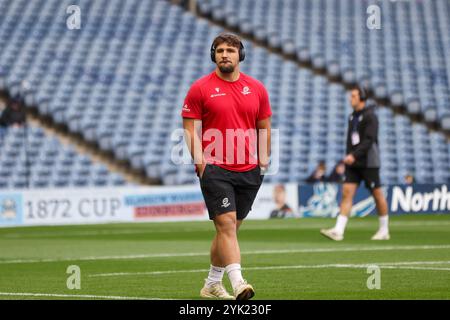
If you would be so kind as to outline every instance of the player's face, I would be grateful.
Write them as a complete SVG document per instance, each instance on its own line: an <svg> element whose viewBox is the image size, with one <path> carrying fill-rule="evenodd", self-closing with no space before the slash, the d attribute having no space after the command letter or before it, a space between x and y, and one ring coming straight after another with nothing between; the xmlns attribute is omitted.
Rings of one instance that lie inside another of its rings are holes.
<svg viewBox="0 0 450 320"><path fill-rule="evenodd" d="M235 69L239 61L239 49L226 43L221 43L223 44L218 45L215 52L216 63L222 73L232 73Z"/></svg>
<svg viewBox="0 0 450 320"><path fill-rule="evenodd" d="M355 110L359 108L361 100L360 102L359 90L351 90L350 98L350 102L353 109L355 109Z"/></svg>
<svg viewBox="0 0 450 320"><path fill-rule="evenodd" d="M274 193L274 198L276 203L279 204L283 204L285 203L285 199L286 197L285 192L282 188L276 187L275 186Z"/></svg>

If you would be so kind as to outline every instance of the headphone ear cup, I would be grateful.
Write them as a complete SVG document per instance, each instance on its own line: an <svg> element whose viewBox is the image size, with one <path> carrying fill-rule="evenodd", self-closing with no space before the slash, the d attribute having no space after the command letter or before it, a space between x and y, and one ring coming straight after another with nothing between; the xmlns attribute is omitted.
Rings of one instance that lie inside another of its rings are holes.
<svg viewBox="0 0 450 320"><path fill-rule="evenodd" d="M212 62L216 63L215 54L215 48L212 46L211 45L210 54Z"/></svg>
<svg viewBox="0 0 450 320"><path fill-rule="evenodd" d="M241 48L239 54L239 60L240 62L244 61L245 57L245 49L243 48Z"/></svg>
<svg viewBox="0 0 450 320"><path fill-rule="evenodd" d="M367 100L367 96L366 92L364 88L362 88L360 92L361 92L361 96L360 97L362 101L366 101Z"/></svg>
<svg viewBox="0 0 450 320"><path fill-rule="evenodd" d="M239 56L239 60L240 62L244 61L245 57L245 49L241 41L240 45Z"/></svg>
<svg viewBox="0 0 450 320"><path fill-rule="evenodd" d="M360 86L358 86L358 90L360 95L360 100L362 101L366 101L367 99L367 93L364 87Z"/></svg>

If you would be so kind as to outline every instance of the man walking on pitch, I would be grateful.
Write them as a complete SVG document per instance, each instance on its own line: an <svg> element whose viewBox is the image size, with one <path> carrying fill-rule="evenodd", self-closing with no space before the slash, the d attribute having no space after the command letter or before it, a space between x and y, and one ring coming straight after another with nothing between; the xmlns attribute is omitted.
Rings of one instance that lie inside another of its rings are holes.
<svg viewBox="0 0 450 320"><path fill-rule="evenodd" d="M347 137L347 154L343 161L346 165L340 210L335 227L330 229L322 229L321 234L333 240L339 241L343 240L345 228L350 214L355 193L361 181L364 181L366 188L368 188L374 198L379 216L379 229L371 239L374 240L390 240L388 225L388 206L381 187L379 174L380 162L378 143L378 120L373 107L366 107L367 94L364 88L358 86L351 90L351 105L354 111L350 116L349 121Z"/></svg>
<svg viewBox="0 0 450 320"><path fill-rule="evenodd" d="M254 288L244 280L241 271L241 260L237 234L238 229L250 210L263 179L262 171L267 170L270 151L270 124L271 110L267 92L263 84L240 71L239 64L245 57L244 45L237 36L230 34L221 34L213 40L210 52L212 61L217 65L214 71L194 82L186 97L182 111L183 123L187 144L194 161L202 192L210 218L214 223L216 233L211 246L211 261L210 272L200 293L201 297L244 300L252 298L254 294ZM228 293L222 283L222 278L226 271L233 289L233 297Z"/></svg>

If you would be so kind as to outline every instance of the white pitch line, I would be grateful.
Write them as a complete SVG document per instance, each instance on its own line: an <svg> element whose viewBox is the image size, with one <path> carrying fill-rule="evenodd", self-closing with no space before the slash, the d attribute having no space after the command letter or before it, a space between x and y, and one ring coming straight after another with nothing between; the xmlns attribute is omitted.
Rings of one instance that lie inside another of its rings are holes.
<svg viewBox="0 0 450 320"><path fill-rule="evenodd" d="M448 271L450 268L443 268L417 267L409 266L407 265L434 264L449 264L450 261L406 261L402 262L391 262L375 263L353 264L331 264L309 265L296 265L274 266L252 267L241 268L246 271L255 270L275 270L298 269L312 269L335 268L366 268L375 265L381 268L398 269L408 269L431 270L441 270ZM92 274L87 277L103 277L126 276L134 276L172 274L183 273L197 273L208 272L210 269L195 269L191 270L174 270L160 271L138 272L129 272L109 273Z"/></svg>
<svg viewBox="0 0 450 320"><path fill-rule="evenodd" d="M450 245L422 245L420 246L383 246L344 248L325 248L303 249L258 250L241 252L242 255L275 254L306 253L344 252L373 251L384 251L407 250L423 250L450 249ZM185 257L202 256L209 256L210 252L193 252L191 253L167 253L145 254L130 255L108 256L69 257L63 258L35 259L24 259L4 260L0 260L0 264L11 264L34 263L65 262L63 261L86 261L109 260L119 260L138 259L159 258Z"/></svg>
<svg viewBox="0 0 450 320"><path fill-rule="evenodd" d="M38 293L26 293L0 292L0 296L6 296L39 297L53 297L58 298L56 297L65 298L81 298L98 299L121 300L164 300L166 299L156 298L138 297L116 296L93 295L82 295L60 294Z"/></svg>
<svg viewBox="0 0 450 320"><path fill-rule="evenodd" d="M405 266L384 266L381 268L386 269L397 269L416 270L427 270L444 271L450 271L450 268L440 267L423 267Z"/></svg>

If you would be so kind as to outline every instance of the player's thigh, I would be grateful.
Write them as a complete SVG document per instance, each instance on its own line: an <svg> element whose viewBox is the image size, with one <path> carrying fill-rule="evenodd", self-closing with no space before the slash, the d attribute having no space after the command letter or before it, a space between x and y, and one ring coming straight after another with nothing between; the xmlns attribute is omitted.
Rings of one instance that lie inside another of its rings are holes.
<svg viewBox="0 0 450 320"><path fill-rule="evenodd" d="M239 173L239 183L235 185L236 209L237 215L237 219L241 220L245 219L251 209L258 192L263 181L263 175L261 175L260 168L256 167L255 169L243 173Z"/></svg>
<svg viewBox="0 0 450 320"><path fill-rule="evenodd" d="M224 213L236 211L236 205L234 189L229 177L220 170L219 171L215 165L207 165L204 171L202 178L200 178L200 183L201 189L209 215L209 219L213 220L215 216Z"/></svg>
<svg viewBox="0 0 450 320"><path fill-rule="evenodd" d="M366 188L370 190L373 195L373 191L377 189L381 189L381 183L380 179L379 170L378 168L365 168L363 172L363 177Z"/></svg>
<svg viewBox="0 0 450 320"><path fill-rule="evenodd" d="M345 176L344 183L355 184L359 185L363 178L361 173L361 169L357 168L354 168L346 165L345 170Z"/></svg>

